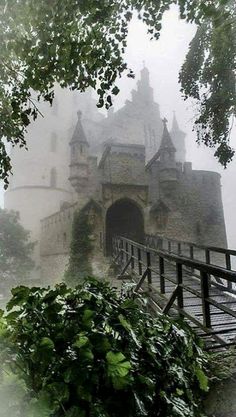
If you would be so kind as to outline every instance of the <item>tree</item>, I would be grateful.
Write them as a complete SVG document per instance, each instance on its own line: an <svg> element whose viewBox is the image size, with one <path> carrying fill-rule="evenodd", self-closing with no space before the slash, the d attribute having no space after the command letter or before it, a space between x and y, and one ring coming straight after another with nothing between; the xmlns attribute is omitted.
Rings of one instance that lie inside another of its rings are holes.
<svg viewBox="0 0 236 417"><path fill-rule="evenodd" d="M34 265L31 256L34 245L29 239L29 233L20 225L18 213L12 211L8 212L0 208L0 289L4 291L18 285L27 280L29 272L30 272Z"/></svg>
<svg viewBox="0 0 236 417"><path fill-rule="evenodd" d="M2 0L0 7L0 38L1 42L0 61L0 152L1 156L0 175L7 187L11 164L3 138L14 145L27 146L24 137L28 124L40 113L37 107L37 100L53 101L55 81L62 86L83 91L89 86L95 89L99 96L98 107L112 105L112 96L120 92L115 83L117 78L125 71L130 78L134 76L133 71L128 69L124 59L129 23L135 11L146 25L150 38L158 39L161 29L161 20L164 13L173 3L179 6L181 18L198 25L198 30L192 42L180 75L181 88L185 98L195 98L199 104L199 112L195 122L199 140L208 146L216 148L215 155L224 166L232 159L234 152L229 145L230 124L235 113L236 103L235 81L236 35L236 6L234 0L105 0Z"/></svg>
<svg viewBox="0 0 236 417"><path fill-rule="evenodd" d="M73 220L72 229L72 235L70 249L70 254L69 263L66 271L64 277L67 284L73 287L79 284L77 282L82 280L86 277L92 275L92 268L90 262L90 255L92 251L92 242L91 238L92 228L91 224L89 222L89 218L87 213L83 210L75 212Z"/></svg>

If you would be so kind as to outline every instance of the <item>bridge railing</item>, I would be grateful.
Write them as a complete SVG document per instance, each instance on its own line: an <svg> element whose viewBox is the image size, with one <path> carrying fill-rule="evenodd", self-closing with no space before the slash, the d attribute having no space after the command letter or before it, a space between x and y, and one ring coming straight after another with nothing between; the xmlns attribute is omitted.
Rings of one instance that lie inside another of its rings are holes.
<svg viewBox="0 0 236 417"><path fill-rule="evenodd" d="M228 297L232 284L236 284L236 272L231 270L194 259L186 257L148 246L143 245L123 237L115 237L113 240L113 254L115 262L119 264L121 269L120 278L123 279L128 271L132 272L132 276L136 276L136 280L135 291L143 291L147 292L149 297L156 306L161 306L163 313L169 313L171 309L177 310L179 315L184 316L207 335L212 337L220 345L229 344L233 343L232 338L234 333L236 337L236 310L230 306L236 303L236 298L233 299ZM227 283L227 287L223 287L222 293L226 294L224 302L213 295L215 290L219 293L218 283L211 280L212 276L223 280ZM223 321L215 321L216 318L222 317ZM232 336L230 339L224 336L229 334ZM194 312L194 305L199 309ZM192 271L195 271L193 279ZM194 300L198 300L197 304Z"/></svg>
<svg viewBox="0 0 236 417"><path fill-rule="evenodd" d="M192 260L197 260L205 263L209 265L219 266L224 268L230 271L234 271L233 262L236 266L236 250L229 249L211 246L207 246L201 245L187 241L183 241L164 237L163 236L147 234L145 238L146 245L150 247L167 251L168 253L186 257ZM221 279L215 276L216 283L221 289L226 290L226 286L230 292L234 292L236 295L236 289L231 282L228 281L227 283Z"/></svg>

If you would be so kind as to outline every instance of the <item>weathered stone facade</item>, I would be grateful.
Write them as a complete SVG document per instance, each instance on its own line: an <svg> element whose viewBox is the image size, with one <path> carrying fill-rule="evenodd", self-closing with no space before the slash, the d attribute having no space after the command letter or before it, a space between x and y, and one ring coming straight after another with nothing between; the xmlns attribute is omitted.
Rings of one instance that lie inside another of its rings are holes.
<svg viewBox="0 0 236 417"><path fill-rule="evenodd" d="M227 245L221 194L220 175L214 172L192 170L191 163L187 162L182 163L176 161L176 151L167 128L167 121L163 120L164 126L159 149L150 161L146 164L145 146L137 144L115 143L106 143L102 157L98 165L93 164L93 169L89 169L90 163L88 147L80 116L76 127L77 137L77 146L73 149L71 157L71 180L76 193L78 202L43 220L41 244L42 267L49 264L53 258L57 261L59 253L63 256L69 251L70 229L74 211L86 206L90 217L94 225L94 261L99 271L99 258L103 263L103 256L111 254L112 236L120 234L138 241L143 241L145 233L157 234L206 245L223 246ZM73 135L73 145L75 140L75 135Z"/></svg>
<svg viewBox="0 0 236 417"><path fill-rule="evenodd" d="M221 246L227 245L221 193L220 174L213 172L192 170L191 163L185 161L184 133L179 128L175 116L170 134L165 119L161 121L158 103L154 102L152 89L149 84L148 70L143 68L137 90L132 92L132 100L126 102L125 106L116 112L110 111L106 119L95 111L91 112L83 103L84 113L78 112L76 125L66 143L63 165L68 167L60 171L60 181L63 185L61 191L56 187L50 187L50 193L55 192L58 210L52 209L53 205L49 201L44 204L50 204L51 210L48 215L42 209L41 224L41 234L38 238L40 245L40 264L42 280L58 281L62 277L69 254L72 221L75 210L86 209L94 226L93 238L94 244L93 264L94 272L104 274L104 255L110 255L112 236L118 233L140 241L144 239L145 233L157 234L208 245ZM14 193L19 193L19 187L12 187L7 196L6 201L14 197ZM59 154L59 160L62 166L63 153ZM37 186L33 190L37 195ZM41 205L45 203L42 197ZM28 214L26 209L23 215Z"/></svg>

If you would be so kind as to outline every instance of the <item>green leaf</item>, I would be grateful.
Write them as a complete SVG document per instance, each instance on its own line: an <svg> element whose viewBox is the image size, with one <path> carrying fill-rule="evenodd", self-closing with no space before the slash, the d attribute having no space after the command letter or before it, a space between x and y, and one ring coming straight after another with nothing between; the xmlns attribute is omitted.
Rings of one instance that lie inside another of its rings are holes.
<svg viewBox="0 0 236 417"><path fill-rule="evenodd" d="M81 348L89 343L89 338L83 333L82 333L78 335L77 334L76 339L72 346L75 348L81 349L79 348Z"/></svg>
<svg viewBox="0 0 236 417"><path fill-rule="evenodd" d="M91 349L89 348L83 348L80 352L80 357L88 361L93 361L94 357L94 355Z"/></svg>
<svg viewBox="0 0 236 417"><path fill-rule="evenodd" d="M108 365L108 375L111 376L115 377L116 376L123 377L127 376L132 367L129 361L127 361L125 357L121 352L115 353L111 351L106 354L106 358Z"/></svg>
<svg viewBox="0 0 236 417"><path fill-rule="evenodd" d="M47 337L43 337L40 342L40 347L46 350L53 350L55 346L54 347L54 342L52 341L53 340Z"/></svg>
<svg viewBox="0 0 236 417"><path fill-rule="evenodd" d="M27 287L23 286L19 286L11 290L13 296L11 300L8 302L6 307L8 311L12 309L14 307L22 305L25 301L26 302L30 292L30 289Z"/></svg>
<svg viewBox="0 0 236 417"><path fill-rule="evenodd" d="M86 309L83 314L82 321L83 324L87 327L91 327L92 322L93 320L92 321L94 314L94 312L92 310L88 309Z"/></svg>
<svg viewBox="0 0 236 417"><path fill-rule="evenodd" d="M198 380L201 390L207 392L209 390L208 379L207 375L206 375L202 369L198 367L198 368L195 369L195 374Z"/></svg>

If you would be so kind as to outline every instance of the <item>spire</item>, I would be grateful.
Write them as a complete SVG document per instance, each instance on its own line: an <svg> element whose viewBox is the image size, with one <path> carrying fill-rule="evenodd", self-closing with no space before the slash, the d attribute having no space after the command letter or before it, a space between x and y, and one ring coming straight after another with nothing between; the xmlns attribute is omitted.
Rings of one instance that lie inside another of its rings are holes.
<svg viewBox="0 0 236 417"><path fill-rule="evenodd" d="M163 125L164 125L162 138L159 150L165 150L175 152L176 150L175 146L174 146L170 135L167 126L167 122L168 122L166 118L164 118L163 120L162 118Z"/></svg>
<svg viewBox="0 0 236 417"><path fill-rule="evenodd" d="M145 65L145 61L143 61L143 67L141 71L141 78L140 82L145 85L148 86L150 85L149 72L149 71Z"/></svg>
<svg viewBox="0 0 236 417"><path fill-rule="evenodd" d="M180 130L177 120L175 111L173 111L173 116L172 127L171 131L174 132L179 132Z"/></svg>
<svg viewBox="0 0 236 417"><path fill-rule="evenodd" d="M186 134L180 129L176 116L175 112L173 112L173 120L172 124L171 135L174 145L176 149L176 160L179 162L185 162L186 157L185 140Z"/></svg>
<svg viewBox="0 0 236 417"><path fill-rule="evenodd" d="M82 112L80 111L77 112L78 120L73 134L72 139L70 143L76 143L83 144L89 146L82 124L81 117L82 119Z"/></svg>

